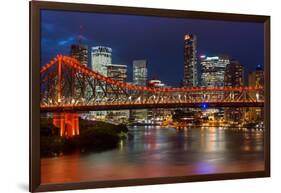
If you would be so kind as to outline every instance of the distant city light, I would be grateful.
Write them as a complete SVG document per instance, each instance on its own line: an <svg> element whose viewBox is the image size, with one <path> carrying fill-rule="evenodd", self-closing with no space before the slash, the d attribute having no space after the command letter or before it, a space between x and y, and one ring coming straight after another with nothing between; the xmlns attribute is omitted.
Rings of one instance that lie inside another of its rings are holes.
<svg viewBox="0 0 281 193"><path fill-rule="evenodd" d="M211 57L207 57L206 60L218 60L220 58L218 56L215 56Z"/></svg>
<svg viewBox="0 0 281 193"><path fill-rule="evenodd" d="M183 39L187 40L190 39L190 35L185 35L185 38Z"/></svg>
<svg viewBox="0 0 281 193"><path fill-rule="evenodd" d="M200 105L202 109L207 109L208 107L208 103L203 103Z"/></svg>

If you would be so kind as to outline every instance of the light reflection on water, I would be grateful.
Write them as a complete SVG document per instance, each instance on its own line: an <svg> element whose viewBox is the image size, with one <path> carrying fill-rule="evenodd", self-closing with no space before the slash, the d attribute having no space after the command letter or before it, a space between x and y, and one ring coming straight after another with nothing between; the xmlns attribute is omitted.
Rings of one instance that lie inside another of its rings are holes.
<svg viewBox="0 0 281 193"><path fill-rule="evenodd" d="M237 129L213 128L196 128L179 130L172 128L148 127L130 127L129 134L129 138L120 142L118 148L111 150L98 153L82 154L77 153L56 158L48 158L42 159L41 165L42 173L42 182L47 183L68 182L102 180L125 179L151 177L178 176L200 174L220 173L263 170L264 161L263 152L263 131L252 131Z"/></svg>

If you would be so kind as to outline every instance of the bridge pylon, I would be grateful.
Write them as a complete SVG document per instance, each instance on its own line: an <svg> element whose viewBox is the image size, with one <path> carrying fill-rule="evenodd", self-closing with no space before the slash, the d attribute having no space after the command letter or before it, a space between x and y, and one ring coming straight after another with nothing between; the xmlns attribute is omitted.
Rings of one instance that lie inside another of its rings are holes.
<svg viewBox="0 0 281 193"><path fill-rule="evenodd" d="M53 125L59 128L60 129L60 133L59 131L61 137L72 137L78 135L79 135L79 117L78 113L69 113L62 112L58 113L53 113Z"/></svg>

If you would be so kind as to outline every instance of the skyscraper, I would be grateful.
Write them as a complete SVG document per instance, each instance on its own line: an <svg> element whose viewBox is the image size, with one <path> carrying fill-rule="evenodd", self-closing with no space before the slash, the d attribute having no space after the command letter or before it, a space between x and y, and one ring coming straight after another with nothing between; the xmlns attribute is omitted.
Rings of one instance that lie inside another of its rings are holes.
<svg viewBox="0 0 281 193"><path fill-rule="evenodd" d="M259 87L263 87L264 85L264 73L263 68L259 65L257 66L255 71L249 73L248 78L248 85L250 86ZM250 92L250 96L253 98L255 98L258 96L255 96L255 92ZM261 98L264 94L262 90L260 92L259 90L259 95L261 95Z"/></svg>
<svg viewBox="0 0 281 193"><path fill-rule="evenodd" d="M252 86L256 85L254 86L264 86L264 71L261 65L257 65L256 69L255 71L250 73L251 74L249 78L251 78L251 76L255 78L249 79L249 87L251 83ZM252 81L253 79L253 83Z"/></svg>
<svg viewBox="0 0 281 193"><path fill-rule="evenodd" d="M113 80L124 83L127 81L127 67L126 65L114 64L108 64L107 66L106 64L107 77L111 78ZM111 120L118 123L118 122L121 123L127 122L129 117L129 110L121 110L117 111L107 111L107 116L106 114L107 119ZM121 99L124 97L126 97L122 91L116 88L116 86L112 85L111 87L107 87L106 89L107 93L107 97L115 97L117 91L118 92L118 98Z"/></svg>
<svg viewBox="0 0 281 193"><path fill-rule="evenodd" d="M133 84L141 86L146 86L147 80L147 61L145 60L134 60L133 63Z"/></svg>
<svg viewBox="0 0 281 193"><path fill-rule="evenodd" d="M91 68L96 71L103 75L107 76L107 69L106 65L108 65L112 63L112 49L108 47L101 46L91 47ZM95 90L96 98L100 98L104 97L103 92L104 89L105 91L105 85L100 84L100 85L95 87ZM93 113L92 113L97 119L101 119L105 118L106 114L107 114L106 111L97 111Z"/></svg>
<svg viewBox="0 0 281 193"><path fill-rule="evenodd" d="M227 87L239 87L244 85L244 68L242 64L235 60L231 60L229 64L227 64L225 71L224 81L224 85ZM243 118L244 113L244 109L242 108L229 107L224 109L224 116L225 120L234 122L238 122L242 120ZM240 92L232 92L231 95L232 98L236 98L239 97ZM227 93L225 94L229 94L231 93Z"/></svg>
<svg viewBox="0 0 281 193"><path fill-rule="evenodd" d="M82 64L86 66L88 66L88 46L80 43L76 44L72 44L70 48L70 55L71 57L76 59ZM93 91L92 91L90 86L88 84L86 88L86 93L85 97L88 98L91 96ZM77 80L75 78L74 84L79 84ZM74 90L71 92L79 92L78 90Z"/></svg>
<svg viewBox="0 0 281 193"><path fill-rule="evenodd" d="M225 71L224 82L225 86L235 87L239 87L244 85L244 69L243 65L239 63L239 62L235 60L231 60L229 64L226 65Z"/></svg>
<svg viewBox="0 0 281 193"><path fill-rule="evenodd" d="M195 35L191 34L186 34L184 37L184 71L183 86L186 87L194 87L198 85L197 65L197 49L197 39Z"/></svg>
<svg viewBox="0 0 281 193"><path fill-rule="evenodd" d="M106 68L106 76L116 81L125 83L127 80L127 67L126 65L114 64L109 64L105 66ZM106 88L108 96L111 96L109 95L114 94L114 91L117 90L113 84L112 87L108 87Z"/></svg>
<svg viewBox="0 0 281 193"><path fill-rule="evenodd" d="M82 64L86 66L88 65L88 47L87 45L77 44L73 44L71 45L70 56L76 59Z"/></svg>
<svg viewBox="0 0 281 193"><path fill-rule="evenodd" d="M143 59L141 60L134 60L133 63L133 83L134 85L143 86L147 86L147 72L148 74L147 67L147 61ZM131 120L139 122L144 122L147 120L148 112L146 109L141 109L139 110L131 110L130 113Z"/></svg>
<svg viewBox="0 0 281 193"><path fill-rule="evenodd" d="M108 47L100 46L95 46L97 47L92 47L91 52L91 65L92 69L98 72L103 75L107 76L107 69L106 65L108 65L112 63L112 49ZM97 96L99 96L99 94L102 94L103 90L101 87L104 85L100 85L95 87Z"/></svg>
<svg viewBox="0 0 281 193"><path fill-rule="evenodd" d="M93 70L97 71L102 74L105 75L106 75L106 65L112 63L112 49L108 47L100 46L95 46L97 47L92 47L91 52L91 66Z"/></svg>
<svg viewBox="0 0 281 193"><path fill-rule="evenodd" d="M223 87L224 85L225 67L230 63L228 57L226 56L216 56L210 57L203 55L201 57L200 55L201 75L201 86L204 87L208 88ZM214 119L220 118L222 119L224 115L223 111L225 110L222 108L217 108L215 109L208 109L204 112L206 116L210 117L214 117ZM218 93L215 97L217 97L212 99L216 100L220 100L224 97L224 93L222 92Z"/></svg>
<svg viewBox="0 0 281 193"><path fill-rule="evenodd" d="M223 87L224 85L225 71L226 67L230 62L227 56L216 56L210 57L203 55L201 56L200 57L200 61L202 69L201 70L201 85L204 87L210 88L219 87Z"/></svg>
<svg viewBox="0 0 281 193"><path fill-rule="evenodd" d="M257 65L256 70L248 74L248 85L254 87L263 87L264 85L264 71L261 65ZM248 119L251 121L259 121L263 120L264 114L264 108L254 107L252 107L248 109ZM258 100L262 99L264 97L264 93L262 90L257 93L255 92L250 92L249 94L253 99Z"/></svg>

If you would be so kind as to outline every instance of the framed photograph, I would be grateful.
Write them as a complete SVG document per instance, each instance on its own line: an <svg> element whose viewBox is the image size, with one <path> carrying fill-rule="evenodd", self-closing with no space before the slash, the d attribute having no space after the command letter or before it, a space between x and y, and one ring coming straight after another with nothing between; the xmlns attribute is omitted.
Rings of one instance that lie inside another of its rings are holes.
<svg viewBox="0 0 281 193"><path fill-rule="evenodd" d="M140 185L264 177L270 177L270 20L269 16L142 8L32 1L30 5L30 188L31 192Z"/></svg>

